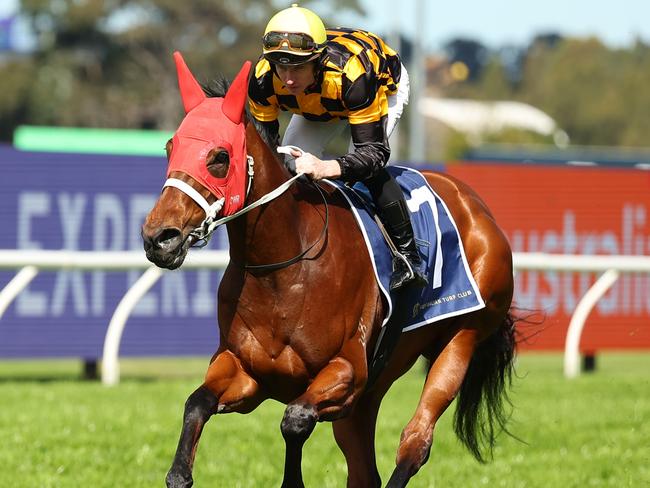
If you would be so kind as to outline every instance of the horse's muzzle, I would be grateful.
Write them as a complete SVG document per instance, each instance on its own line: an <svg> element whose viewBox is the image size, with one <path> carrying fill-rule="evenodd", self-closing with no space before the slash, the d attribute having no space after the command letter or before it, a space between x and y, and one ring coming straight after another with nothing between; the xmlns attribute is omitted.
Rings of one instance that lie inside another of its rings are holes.
<svg viewBox="0 0 650 488"><path fill-rule="evenodd" d="M186 256L189 245L186 239L184 239L181 230L174 228L165 228L150 236L142 230L143 245L147 259L159 267L169 269L175 269L181 266Z"/></svg>

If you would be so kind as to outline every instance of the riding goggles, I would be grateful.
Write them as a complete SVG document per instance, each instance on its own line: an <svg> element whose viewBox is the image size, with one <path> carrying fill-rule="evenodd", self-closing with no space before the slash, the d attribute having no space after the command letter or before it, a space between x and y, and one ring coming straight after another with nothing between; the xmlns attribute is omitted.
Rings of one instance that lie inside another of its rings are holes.
<svg viewBox="0 0 650 488"><path fill-rule="evenodd" d="M311 53L322 47L322 46L315 42L312 37L307 34L301 33L292 33L271 31L264 35L263 39L263 47L265 52L280 50L286 50L301 53Z"/></svg>

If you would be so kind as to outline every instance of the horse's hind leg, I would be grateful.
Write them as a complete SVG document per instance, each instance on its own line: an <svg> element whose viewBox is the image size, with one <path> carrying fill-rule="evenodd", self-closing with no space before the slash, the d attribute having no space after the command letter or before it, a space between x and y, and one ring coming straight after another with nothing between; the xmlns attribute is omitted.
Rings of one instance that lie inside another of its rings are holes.
<svg viewBox="0 0 650 488"><path fill-rule="evenodd" d="M166 483L169 488L187 488L193 486L192 469L199 440L203 427L212 415L216 413L237 411L246 412L255 408L261 401L257 384L243 371L238 360L227 351L218 355L208 368L204 384L189 396L186 402L181 433L176 453L171 467L166 478Z"/></svg>
<svg viewBox="0 0 650 488"><path fill-rule="evenodd" d="M364 394L359 400L352 413L348 416L333 422L333 432L338 445L346 459L348 471L347 488L381 488L381 479L376 465L375 448L375 432L376 422L381 396L374 394Z"/></svg>
<svg viewBox="0 0 650 488"><path fill-rule="evenodd" d="M446 345L429 370L423 391L415 414L402 432L396 460L396 466L386 488L400 488L406 486L411 477L415 475L428 459L433 438L433 432L436 422L453 400L460 388L475 348L477 337L477 331L473 329L460 329Z"/></svg>

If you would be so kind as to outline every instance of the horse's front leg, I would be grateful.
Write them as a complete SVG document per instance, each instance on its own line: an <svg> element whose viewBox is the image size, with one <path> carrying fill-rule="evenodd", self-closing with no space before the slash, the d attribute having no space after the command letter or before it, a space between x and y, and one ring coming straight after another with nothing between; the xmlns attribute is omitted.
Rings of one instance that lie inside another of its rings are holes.
<svg viewBox="0 0 650 488"><path fill-rule="evenodd" d="M338 357L330 362L316 377L303 395L287 405L281 424L281 429L286 445L284 477L282 488L295 488L304 487L301 468L302 450L304 444L312 432L318 420L334 420L347 414L359 393L360 388L355 387L355 370L352 364L345 359Z"/></svg>
<svg viewBox="0 0 650 488"><path fill-rule="evenodd" d="M238 412L245 413L250 411L260 404L263 399L260 394L258 385L243 369L238 359L227 350L217 355L209 367L203 384L188 397L185 406L182 429L176 453L171 467L166 478L167 488L187 488L193 486L192 469L200 436L204 425L214 413Z"/></svg>

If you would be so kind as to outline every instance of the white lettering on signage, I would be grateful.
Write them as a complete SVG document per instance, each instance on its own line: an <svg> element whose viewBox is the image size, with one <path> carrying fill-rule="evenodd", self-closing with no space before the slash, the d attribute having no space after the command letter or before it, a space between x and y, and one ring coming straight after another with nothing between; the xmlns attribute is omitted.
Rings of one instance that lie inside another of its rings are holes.
<svg viewBox="0 0 650 488"><path fill-rule="evenodd" d="M147 215L155 204L156 198L150 195L134 195L131 199L129 208L128 227L128 238L127 249L142 249L141 227ZM156 316L159 308L157 297L154 293L150 291L141 298L133 310L132 315L142 317L152 317ZM128 288L135 282L141 275L142 271L131 271L127 273ZM166 275L163 280L169 279Z"/></svg>
<svg viewBox="0 0 650 488"><path fill-rule="evenodd" d="M35 249L52 248L52 242L60 242L61 248L74 250L81 249L81 242L90 243L93 250L107 250L142 249L140 230L145 217L156 202L156 195L134 194L126 202L117 195L109 193L89 194L62 192L56 194L26 191L18 194L17 227L17 249ZM106 283L109 273L100 271L88 273L60 271L56 273L53 286L48 290L33 284L25 289L16 299L16 315L20 317L35 317L58 316L69 313L79 317L102 316L110 312L106 307L109 300ZM188 275L179 271L164 273L159 285L145 295L134 310L133 315L149 317L161 315L168 317L214 317L216 313L215 273L205 270L193 274L191 286ZM140 275L142 271L127 272L124 293ZM212 242L220 240L218 232ZM46 231L51 235L45 236Z"/></svg>
<svg viewBox="0 0 650 488"><path fill-rule="evenodd" d="M70 293L73 303L76 316L88 316L86 289L82 272L78 271L62 272L57 273L50 310L53 316L63 316L68 295ZM77 250L81 232L81 227L87 198L82 194L71 195L67 193L62 193L57 196L58 210L59 215L66 217L60 219L62 229L64 249Z"/></svg>
<svg viewBox="0 0 650 488"><path fill-rule="evenodd" d="M578 231L579 224L573 211L567 209L563 214L561 231L551 230L541 232L533 230L526 233L516 229L509 238L514 252L539 252L569 254L600 254L604 255L629 254L645 255L650 254L650 234L648 227L646 207L642 204L625 204L622 208L620 229L610 229L598 232L592 230ZM594 273L582 273L577 276L573 273L529 271L518 275L515 281L515 299L519 306L535 309L542 309L552 315L559 311L568 314L572 314L579 300L594 282ZM650 312L650 276L642 274L624 274L597 304L597 309L601 315L625 315L641 316Z"/></svg>
<svg viewBox="0 0 650 488"><path fill-rule="evenodd" d="M167 317L174 316L176 311L181 315L186 315L188 311L189 306L188 302L187 289L185 281L185 273L177 272L168 273L167 279L162 283L161 292L161 309L163 316Z"/></svg>
<svg viewBox="0 0 650 488"><path fill-rule="evenodd" d="M191 306L196 316L207 317L215 315L215 305L216 295L213 290L214 278L210 271L205 270L197 271L197 287L192 298Z"/></svg>
<svg viewBox="0 0 650 488"><path fill-rule="evenodd" d="M97 251L116 251L125 249L126 235L126 223L120 200L115 194L99 193L95 198L93 221L93 249ZM91 308L93 316L102 316L105 312L106 294L105 289L106 273L102 271L92 272L92 288Z"/></svg>
<svg viewBox="0 0 650 488"><path fill-rule="evenodd" d="M32 238L34 231L33 226L38 226L38 221L48 216L50 205L50 196L44 192L22 192L18 197L18 202L17 217L18 221L17 230L17 248L22 249L41 249L42 247L38 241ZM41 317L47 315L47 297L44 292L36 291L31 291L28 286L20 293L16 299L16 313L20 316L34 316Z"/></svg>

